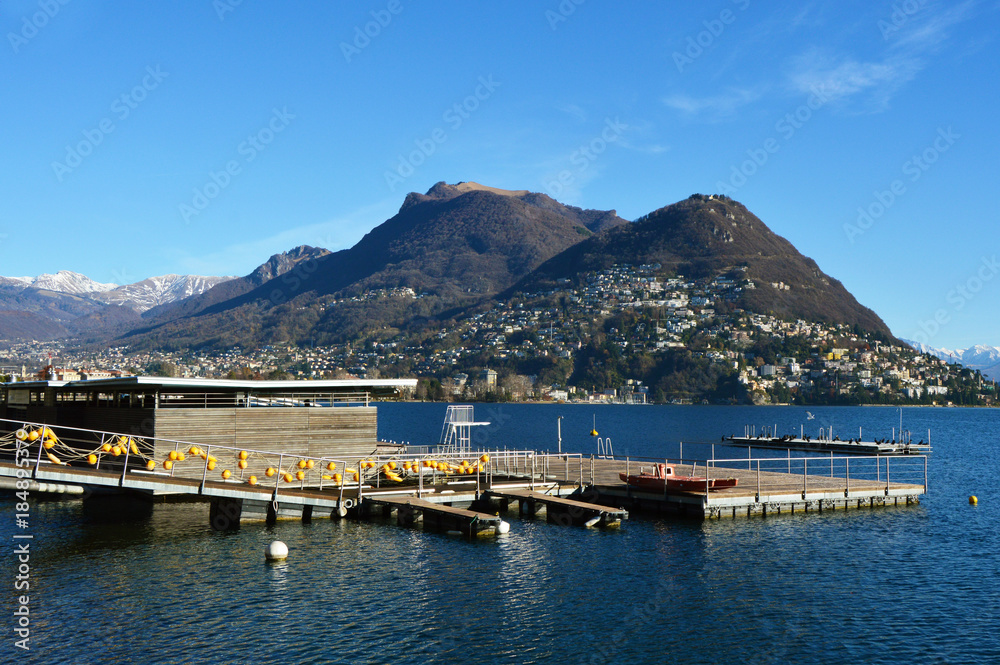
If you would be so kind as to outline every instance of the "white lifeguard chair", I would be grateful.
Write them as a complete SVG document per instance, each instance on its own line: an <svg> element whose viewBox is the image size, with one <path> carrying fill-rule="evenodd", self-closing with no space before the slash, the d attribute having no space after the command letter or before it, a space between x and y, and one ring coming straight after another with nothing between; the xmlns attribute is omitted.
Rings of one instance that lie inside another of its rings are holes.
<svg viewBox="0 0 1000 665"><path fill-rule="evenodd" d="M471 428L478 426L488 426L491 422L475 422L474 417L474 407L470 405L448 405L439 443L439 449L444 453L458 453L471 452Z"/></svg>

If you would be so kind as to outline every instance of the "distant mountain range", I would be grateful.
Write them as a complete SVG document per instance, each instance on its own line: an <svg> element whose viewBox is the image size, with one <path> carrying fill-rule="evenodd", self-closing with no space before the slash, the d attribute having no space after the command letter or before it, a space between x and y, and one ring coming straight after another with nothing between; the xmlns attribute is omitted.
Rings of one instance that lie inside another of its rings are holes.
<svg viewBox="0 0 1000 665"><path fill-rule="evenodd" d="M157 349L247 346L281 342L321 344L402 330L415 330L430 323L469 316L516 291L533 292L618 264L660 264L663 270L690 278L727 272L752 283L734 305L751 312L829 323L841 323L892 337L887 326L874 312L858 303L846 289L739 203L726 197L695 195L629 222L610 210L585 210L560 203L541 193L498 189L470 182L452 185L441 182L424 194L407 194L398 213L369 232L352 248L335 252L304 246L272 257L250 274L240 278L167 275L124 286L101 284L69 271L32 278L0 278L0 321L0 338L13 334L40 338L47 328L53 336L76 336L99 343L114 338L135 348Z"/></svg>
<svg viewBox="0 0 1000 665"><path fill-rule="evenodd" d="M1000 347L984 345L978 345L965 349L950 350L945 348L939 348L931 347L921 343L907 340L903 340L915 349L924 353L933 355L949 363L960 364L971 369L979 369L983 375L995 380L1000 380Z"/></svg>

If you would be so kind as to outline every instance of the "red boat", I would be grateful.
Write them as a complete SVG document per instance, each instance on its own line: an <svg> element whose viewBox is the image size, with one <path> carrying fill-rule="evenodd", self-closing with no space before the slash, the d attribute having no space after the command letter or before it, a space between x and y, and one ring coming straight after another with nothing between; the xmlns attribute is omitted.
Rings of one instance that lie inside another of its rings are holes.
<svg viewBox="0 0 1000 665"><path fill-rule="evenodd" d="M694 491L717 490L737 486L738 478L720 478L710 479L703 477L675 475L673 467L661 463L655 466L653 473L640 472L636 475L619 474L621 480L630 486L646 490L661 491L668 489L683 491Z"/></svg>

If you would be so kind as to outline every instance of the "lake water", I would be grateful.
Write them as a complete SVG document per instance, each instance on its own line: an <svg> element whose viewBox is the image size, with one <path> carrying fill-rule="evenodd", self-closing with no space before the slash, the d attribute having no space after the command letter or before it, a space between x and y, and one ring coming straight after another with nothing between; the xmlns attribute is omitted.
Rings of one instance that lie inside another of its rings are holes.
<svg viewBox="0 0 1000 665"><path fill-rule="evenodd" d="M9 581L2 662L77 663L659 663L676 660L681 663L1000 663L1000 547L996 445L1000 421L999 410L903 409L904 426L923 439L932 430L929 493L919 506L774 516L711 522L665 521L634 516L615 531L585 530L514 519L509 535L474 542L387 525L328 520L245 525L235 533L212 533L205 504L160 504L144 519L96 520L76 502L38 502L31 505L30 652L14 649L15 568L13 499L0 503L10 519L0 520L0 536L8 545L3 570ZM556 418L561 415L564 451L594 453L591 427L611 438L617 455L677 457L683 440L685 458L710 454L710 447L692 444L742 432L745 423L778 427L779 433L829 427L846 439L862 427L866 438L889 436L900 415L892 408L812 408L812 421L801 408L538 405L476 405L477 419L492 421L476 433L475 442L490 447L556 449ZM446 406L438 404L381 404L380 436L397 441L436 443ZM285 564L264 564L263 547L276 538L287 543L292 554ZM719 447L716 456L747 453Z"/></svg>

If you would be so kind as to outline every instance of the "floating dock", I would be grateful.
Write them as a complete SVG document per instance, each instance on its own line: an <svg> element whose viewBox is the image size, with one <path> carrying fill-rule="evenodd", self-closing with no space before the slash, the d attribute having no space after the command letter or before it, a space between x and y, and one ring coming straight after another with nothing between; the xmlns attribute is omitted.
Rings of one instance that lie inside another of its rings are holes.
<svg viewBox="0 0 1000 665"><path fill-rule="evenodd" d="M502 521L499 516L464 509L411 497L393 497L376 495L367 497L358 508L362 515L370 516L376 511L380 511L383 517L390 518L393 511L397 513L397 521L400 526L413 526L420 521L427 527L446 532L457 532L468 537L497 534Z"/></svg>
<svg viewBox="0 0 1000 665"><path fill-rule="evenodd" d="M487 492L487 497L498 502L503 512L508 510L509 502L513 500L518 502L520 516L533 516L544 510L547 521L564 525L613 527L620 526L622 520L628 519L628 513L625 509L608 507L593 503L570 499L527 489L492 489Z"/></svg>

